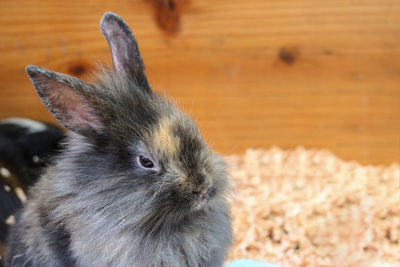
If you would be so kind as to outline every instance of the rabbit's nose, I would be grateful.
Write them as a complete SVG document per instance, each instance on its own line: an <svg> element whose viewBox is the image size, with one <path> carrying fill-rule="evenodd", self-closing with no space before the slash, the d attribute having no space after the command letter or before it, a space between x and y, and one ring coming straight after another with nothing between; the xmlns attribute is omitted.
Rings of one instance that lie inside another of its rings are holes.
<svg viewBox="0 0 400 267"><path fill-rule="evenodd" d="M204 188L200 190L194 190L191 192L201 200L204 200L206 197L207 191L208 190Z"/></svg>

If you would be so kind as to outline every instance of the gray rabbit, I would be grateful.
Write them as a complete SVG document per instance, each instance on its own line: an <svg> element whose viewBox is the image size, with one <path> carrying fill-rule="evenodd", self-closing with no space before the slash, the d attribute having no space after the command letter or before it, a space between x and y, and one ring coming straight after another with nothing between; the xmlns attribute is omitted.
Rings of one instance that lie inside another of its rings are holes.
<svg viewBox="0 0 400 267"><path fill-rule="evenodd" d="M232 239L230 207L226 199L229 189L224 161L205 144L194 121L180 111L166 98L152 90L148 83L137 44L130 29L120 17L112 13L105 13L99 27L110 45L114 69L102 69L93 85L73 77L29 65L26 70L42 101L61 124L71 130L63 152L30 191L28 202L19 214L9 236L6 266L132 266L145 267L174 266L209 267L222 265Z"/></svg>

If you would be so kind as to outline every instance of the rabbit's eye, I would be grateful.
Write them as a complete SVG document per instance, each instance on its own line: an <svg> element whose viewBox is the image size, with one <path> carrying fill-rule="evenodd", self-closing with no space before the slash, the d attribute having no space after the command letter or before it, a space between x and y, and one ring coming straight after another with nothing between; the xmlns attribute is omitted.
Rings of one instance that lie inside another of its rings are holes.
<svg viewBox="0 0 400 267"><path fill-rule="evenodd" d="M151 169L155 167L154 163L148 158L144 156L139 156L138 159L139 162L142 167L147 169Z"/></svg>

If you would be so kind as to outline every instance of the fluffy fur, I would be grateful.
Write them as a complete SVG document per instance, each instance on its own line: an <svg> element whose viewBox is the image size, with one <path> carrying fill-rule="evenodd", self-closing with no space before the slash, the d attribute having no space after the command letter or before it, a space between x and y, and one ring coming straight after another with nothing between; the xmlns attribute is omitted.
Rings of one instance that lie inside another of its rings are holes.
<svg viewBox="0 0 400 267"><path fill-rule="evenodd" d="M26 69L43 102L60 122L71 130L63 152L54 164L31 190L28 202L18 217L9 239L9 248L6 260L7 266L129 266L152 267L183 266L204 267L221 266L232 239L230 209L226 199L228 188L224 162L205 144L193 120L181 112L166 98L152 91L147 82L142 61L135 41L128 26L116 14L106 13L101 22L101 29L111 48L115 71L103 70L98 80L92 85L72 77L31 66ZM151 169L141 166L140 157L150 158L154 165Z"/></svg>

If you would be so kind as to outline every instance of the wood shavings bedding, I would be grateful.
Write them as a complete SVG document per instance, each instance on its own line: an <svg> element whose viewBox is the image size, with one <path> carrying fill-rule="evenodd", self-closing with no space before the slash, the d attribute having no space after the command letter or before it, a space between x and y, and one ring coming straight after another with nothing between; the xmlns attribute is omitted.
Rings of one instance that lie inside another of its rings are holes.
<svg viewBox="0 0 400 267"><path fill-rule="evenodd" d="M275 147L268 150L249 150L242 156L228 156L234 191L232 199L232 209L234 220L235 241L227 260L251 258L287 266L380 266L382 262L400 265L400 190L399 163L388 166L363 166L355 162L345 162L326 150L308 150L301 148L293 150L283 150Z"/></svg>

